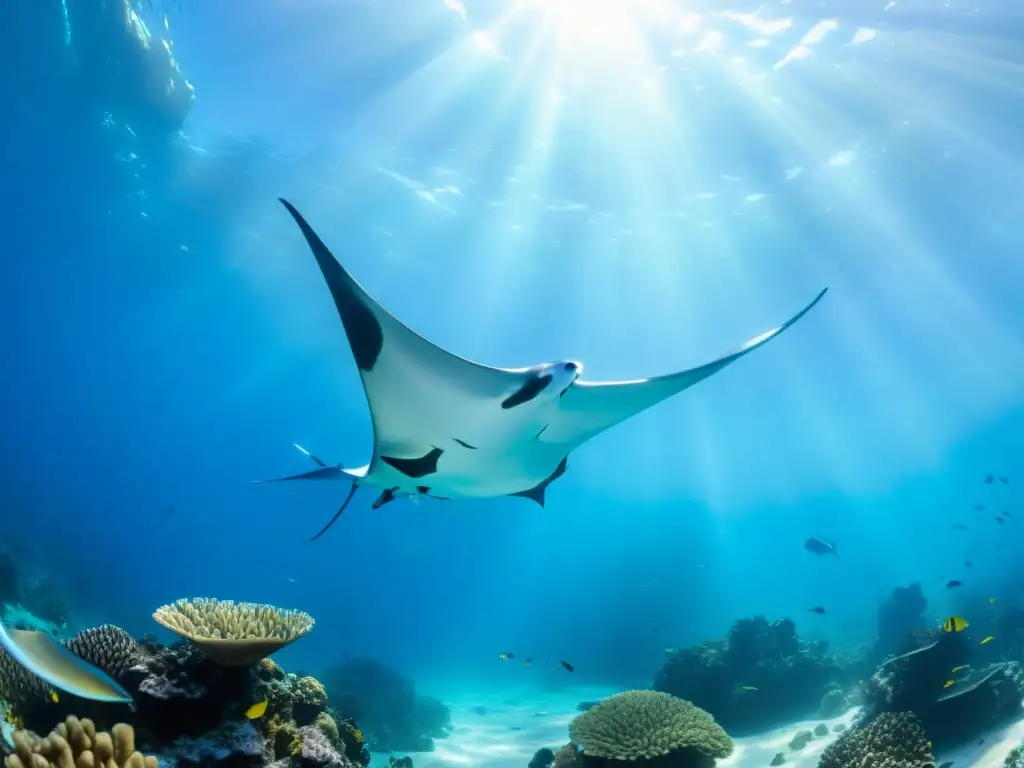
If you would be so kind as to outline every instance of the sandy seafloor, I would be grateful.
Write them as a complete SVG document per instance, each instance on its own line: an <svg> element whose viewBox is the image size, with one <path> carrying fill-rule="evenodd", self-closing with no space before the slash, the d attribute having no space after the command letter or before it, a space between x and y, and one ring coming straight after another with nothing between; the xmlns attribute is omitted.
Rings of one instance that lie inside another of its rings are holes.
<svg viewBox="0 0 1024 768"><path fill-rule="evenodd" d="M612 694L614 690L583 687L555 692L525 692L511 695L507 692L439 697L450 707L454 732L449 738L435 740L435 751L425 753L410 753L416 768L526 768L535 751L543 746L555 749L567 742L568 723L578 714L576 707L579 701L598 700ZM831 727L841 722L848 726L857 714L854 709L840 718L807 720L757 736L734 739L735 751L730 758L718 762L719 768L765 768L779 751L786 755L786 766L793 768L816 768L821 751L839 736L834 733L816 739L800 751L792 752L786 746L795 733L825 723ZM1007 754L1024 739L1024 716L1021 720L985 735L982 745L973 744L935 755L936 766L952 760L954 768L1001 768ZM388 753L373 753L370 768L388 766ZM483 706L486 715L474 710Z"/></svg>

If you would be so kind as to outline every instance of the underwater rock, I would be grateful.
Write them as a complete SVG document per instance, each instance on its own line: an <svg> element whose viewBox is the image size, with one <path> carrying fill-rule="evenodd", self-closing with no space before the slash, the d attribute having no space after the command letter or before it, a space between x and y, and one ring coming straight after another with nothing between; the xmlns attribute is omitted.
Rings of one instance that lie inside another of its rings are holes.
<svg viewBox="0 0 1024 768"><path fill-rule="evenodd" d="M414 768L413 759L408 755L401 758L396 758L392 756L389 756L388 763L388 768Z"/></svg>
<svg viewBox="0 0 1024 768"><path fill-rule="evenodd" d="M829 728L826 724L822 723L816 726L813 732L814 737L820 737L825 736L829 734Z"/></svg>
<svg viewBox="0 0 1024 768"><path fill-rule="evenodd" d="M368 658L348 658L326 669L322 679L332 707L346 715L357 718L371 750L406 752L433 751L433 739L447 737L451 731L450 711L447 706L433 698L418 695L412 682L385 665Z"/></svg>
<svg viewBox="0 0 1024 768"><path fill-rule="evenodd" d="M901 654L881 665L863 687L864 709L859 722L870 722L877 714L912 711L930 740L937 746L948 747L965 742L1017 715L1024 700L1024 674L1017 663L996 663L975 670L969 667L973 646L969 645L963 633L949 633L933 630L910 632L901 648ZM919 644L910 650L904 650L913 644Z"/></svg>
<svg viewBox="0 0 1024 768"><path fill-rule="evenodd" d="M828 718L836 717L840 715L848 709L847 699L842 690L838 688L830 688L823 696L817 712L819 717Z"/></svg>
<svg viewBox="0 0 1024 768"><path fill-rule="evenodd" d="M333 746L322 732L314 726L304 726L298 730L298 748L291 756L272 762L268 768L353 768L353 763Z"/></svg>
<svg viewBox="0 0 1024 768"><path fill-rule="evenodd" d="M575 743L570 742L557 750L552 768L581 768L582 764L582 753L579 748Z"/></svg>
<svg viewBox="0 0 1024 768"><path fill-rule="evenodd" d="M861 676L861 656L853 656L849 666L839 664L825 641L801 642L796 635L795 625L788 619L772 622L759 616L736 621L725 640L715 640L676 652L668 658L654 681L654 688L682 698L709 712L730 733L738 735L762 732L780 724L798 720L817 711L827 691L849 685Z"/></svg>
<svg viewBox="0 0 1024 768"><path fill-rule="evenodd" d="M198 737L179 737L162 750L160 756L161 764L166 762L179 768L189 768L193 766L233 768L257 767L264 763L263 737L251 722L230 722Z"/></svg>
<svg viewBox="0 0 1024 768"><path fill-rule="evenodd" d="M875 768L931 768L934 764L930 742L912 712L898 713L883 713L868 724L849 730L824 749L818 764L819 768L849 768L853 766L871 766Z"/></svg>
<svg viewBox="0 0 1024 768"><path fill-rule="evenodd" d="M788 742L789 749L793 751L797 751L801 750L809 744L813 740L814 736L810 730L801 730Z"/></svg>
<svg viewBox="0 0 1024 768"><path fill-rule="evenodd" d="M925 614L928 602L923 594L920 583L913 583L906 587L898 587L893 589L889 597L879 605L877 615L877 637L873 656L877 662L889 654L896 652L907 633L917 627L926 625Z"/></svg>
<svg viewBox="0 0 1024 768"><path fill-rule="evenodd" d="M785 764L786 760L784 753L778 752L772 759L769 766L779 766Z"/></svg>
<svg viewBox="0 0 1024 768"><path fill-rule="evenodd" d="M534 755L528 764L528 768L551 768L555 760L555 753L550 749L545 747L538 750Z"/></svg>

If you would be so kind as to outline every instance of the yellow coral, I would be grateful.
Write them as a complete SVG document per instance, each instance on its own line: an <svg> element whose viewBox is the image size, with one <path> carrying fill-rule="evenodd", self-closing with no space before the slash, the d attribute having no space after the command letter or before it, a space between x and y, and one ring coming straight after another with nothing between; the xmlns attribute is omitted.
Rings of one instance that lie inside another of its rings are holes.
<svg viewBox="0 0 1024 768"><path fill-rule="evenodd" d="M325 735L332 745L337 745L341 743L341 737L337 723L333 717L327 712L322 712L317 715L314 723L315 727Z"/></svg>
<svg viewBox="0 0 1024 768"><path fill-rule="evenodd" d="M352 733L355 740L361 746L365 741L364 735L360 729L353 729Z"/></svg>
<svg viewBox="0 0 1024 768"><path fill-rule="evenodd" d="M86 768L102 765L106 768L158 768L157 758L150 756L144 756L135 749L134 731L130 725L119 723L112 728L110 733L98 732L91 720L69 716L65 722L61 723L44 739L29 731L17 730L12 737L15 753L5 759L5 768Z"/></svg>
<svg viewBox="0 0 1024 768"><path fill-rule="evenodd" d="M325 689L321 682L312 676L304 676L296 681L293 689L295 699L298 703L316 706L323 706L327 700L327 694Z"/></svg>
<svg viewBox="0 0 1024 768"><path fill-rule="evenodd" d="M159 608L153 614L154 619L166 628L200 647L211 659L225 666L245 666L256 662L305 635L313 628L315 622L310 615L301 611L279 609L273 606L208 598L182 599Z"/></svg>

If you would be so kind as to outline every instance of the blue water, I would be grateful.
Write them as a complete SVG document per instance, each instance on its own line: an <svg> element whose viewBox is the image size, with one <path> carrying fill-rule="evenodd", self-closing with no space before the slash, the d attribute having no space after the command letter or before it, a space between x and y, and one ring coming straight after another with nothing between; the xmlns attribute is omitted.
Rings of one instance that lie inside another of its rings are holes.
<svg viewBox="0 0 1024 768"><path fill-rule="evenodd" d="M155 632L151 611L176 597L211 596L305 609L318 620L313 633L278 656L283 666L316 672L348 653L369 655L403 671L426 693L578 685L649 686L664 651L721 635L738 616L796 617L801 635L849 646L874 640L877 604L894 587L920 580L936 620L982 595L1011 604L1021 595L1020 521L993 522L997 510L1021 508L1024 390L1021 235L1024 14L1011 2L870 4L550 1L547 10L511 0L166 3L138 8L154 36L173 40L173 54L197 94L180 131L132 127L146 105L87 74L96 64L54 0L19 0L0 9L2 195L0 541L64 583L77 627L112 621L135 633ZM308 542L344 498L345 484L251 486L248 481L312 468L291 444L353 467L368 461L373 438L359 378L323 279L277 196L294 201L358 281L404 322L438 344L485 364L513 367L569 358L583 360L588 380L647 377L703 363L783 321L827 285L826 299L785 336L690 391L606 432L574 453L543 510L523 500L394 503L374 512L363 495L321 540ZM576 671L500 664L502 650L572 662ZM810 534L836 540L843 560L811 557L801 546ZM969 592L946 592L949 578L966 578ZM986 473L1010 476L1011 484L983 484Z"/></svg>

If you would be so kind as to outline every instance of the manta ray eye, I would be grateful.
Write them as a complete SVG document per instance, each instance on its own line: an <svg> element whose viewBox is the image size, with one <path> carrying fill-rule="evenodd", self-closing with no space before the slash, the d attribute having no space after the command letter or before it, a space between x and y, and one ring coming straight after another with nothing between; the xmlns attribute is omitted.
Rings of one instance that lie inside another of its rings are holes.
<svg viewBox="0 0 1024 768"><path fill-rule="evenodd" d="M574 362L566 362L563 366L563 370L569 372L577 370L578 364Z"/></svg>

